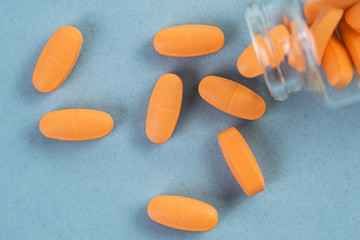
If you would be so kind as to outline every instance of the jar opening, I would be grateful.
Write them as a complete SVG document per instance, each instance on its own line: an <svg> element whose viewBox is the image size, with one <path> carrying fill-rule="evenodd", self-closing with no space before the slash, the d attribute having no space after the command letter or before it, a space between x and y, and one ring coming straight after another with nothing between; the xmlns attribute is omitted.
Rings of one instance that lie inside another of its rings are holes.
<svg viewBox="0 0 360 240"><path fill-rule="evenodd" d="M309 41L311 39L306 22L305 22L300 1L296 0L276 0L263 3L253 1L245 7L245 16L250 33L259 62L262 68L267 86L270 93L275 100L284 101L290 93L300 91L305 85L311 89L318 92L322 92L322 87L319 80L321 77L311 52Z"/></svg>

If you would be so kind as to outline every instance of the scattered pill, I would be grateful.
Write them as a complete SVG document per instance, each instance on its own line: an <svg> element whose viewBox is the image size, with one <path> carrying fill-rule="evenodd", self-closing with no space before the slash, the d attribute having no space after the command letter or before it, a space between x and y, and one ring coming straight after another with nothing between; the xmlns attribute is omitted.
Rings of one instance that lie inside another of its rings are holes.
<svg viewBox="0 0 360 240"><path fill-rule="evenodd" d="M360 73L360 33L357 32L348 25L344 22L346 21L341 21L338 28L340 32L343 41L351 57L353 63L358 73Z"/></svg>
<svg viewBox="0 0 360 240"><path fill-rule="evenodd" d="M265 186L264 180L260 169L252 152L248 145L240 133L233 127L232 127L218 134L218 141L225 159L232 173L242 188L245 193L250 197L264 190Z"/></svg>
<svg viewBox="0 0 360 240"><path fill-rule="evenodd" d="M317 17L314 22L311 26L310 31L312 39L309 39L317 64L320 66L325 49L339 22L343 14L343 9L337 9L329 7L323 7L320 11Z"/></svg>
<svg viewBox="0 0 360 240"><path fill-rule="evenodd" d="M352 80L354 75L352 62L350 57L345 47L340 41L336 35L333 35L329 42L324 54L323 63L323 68L330 84L335 88L342 89L348 86Z"/></svg>
<svg viewBox="0 0 360 240"><path fill-rule="evenodd" d="M360 33L360 1L354 5L346 11L345 16L346 23L350 26L355 30Z"/></svg>
<svg viewBox="0 0 360 240"><path fill-rule="evenodd" d="M271 47L267 40L263 36L259 35L255 36L254 40L258 46L259 56L264 66L269 66L273 68L277 67L283 60L285 55L289 50L290 45L286 39L289 38L290 34L285 25L280 24L276 26L269 32L269 36L271 40ZM263 71L255 51L253 43L246 48L245 50L238 59L237 64L238 71L244 76L248 78L256 77L264 73Z"/></svg>
<svg viewBox="0 0 360 240"><path fill-rule="evenodd" d="M222 48L225 42L225 38L223 32L218 28L213 26L203 25L181 25L164 29L158 32L155 36L153 42L154 47L157 52L163 55L175 57L192 57L205 55L210 54L216 52Z"/></svg>
<svg viewBox="0 0 360 240"><path fill-rule="evenodd" d="M309 0L304 3L304 12L307 20L310 25L312 24L318 15L321 9L327 6L329 7L341 9L345 10L353 5L360 0Z"/></svg>
<svg viewBox="0 0 360 240"><path fill-rule="evenodd" d="M146 122L146 134L149 139L150 140L155 143L163 143L167 141L171 136L176 126L180 112L182 103L183 89L183 85L181 79L177 75L173 74L165 74L159 78L156 84L152 93L148 107Z"/></svg>
<svg viewBox="0 0 360 240"><path fill-rule="evenodd" d="M104 112L94 110L86 109L67 109L46 113L41 119L39 123L39 127L42 134L46 137L59 140L70 141L77 141L90 140L99 138L103 137L107 135L112 131L113 127L113 120L110 115Z"/></svg>
<svg viewBox="0 0 360 240"><path fill-rule="evenodd" d="M181 230L190 231L208 231L214 228L218 221L218 214L215 208L210 205L200 201L194 199L178 196L159 196L154 198L149 202L147 210L149 217L154 221L165 226Z"/></svg>
<svg viewBox="0 0 360 240"><path fill-rule="evenodd" d="M52 92L61 86L72 70L76 62L82 47L83 39L79 30L70 26L63 26L56 31L50 39L41 53L34 70L33 77L33 84L36 89L41 92Z"/></svg>
<svg viewBox="0 0 360 240"><path fill-rule="evenodd" d="M261 118L265 112L266 108L266 105L263 99L257 94L251 90L242 85L230 80L223 78L215 76L210 76L203 78L199 85L199 93L201 97L211 105L220 110L231 115L241 118L249 120L255 120Z"/></svg>

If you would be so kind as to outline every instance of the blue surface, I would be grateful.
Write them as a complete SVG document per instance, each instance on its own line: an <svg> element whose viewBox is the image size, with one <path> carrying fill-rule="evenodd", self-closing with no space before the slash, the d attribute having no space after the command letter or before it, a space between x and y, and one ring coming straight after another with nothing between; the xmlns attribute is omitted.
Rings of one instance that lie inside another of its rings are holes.
<svg viewBox="0 0 360 240"><path fill-rule="evenodd" d="M0 239L208 239L359 239L360 227L360 144L360 129L359 124L360 104L337 110L326 109L305 93L293 94L286 102L276 102L271 99L261 78L250 80L242 78L236 70L236 58L250 41L242 12L245 2L236 0L221 1L213 0L186 1L182 0L132 1L26 1L0 0L0 7L0 85L0 141ZM39 93L32 87L32 73L40 52L54 31L62 25L74 25L84 34L83 48L75 68L61 88L50 94ZM106 111L113 116L116 126L110 135L102 139L84 142L63 142L45 138L39 133L38 120L47 112L66 108L89 108ZM161 194L174 194L195 198L211 204L219 211L219 223L213 231L202 233L184 232L164 227L151 221L147 216L146 207L150 199ZM167 72L179 74L184 82L184 102L178 125L170 141L161 145L150 144L145 135L145 120L148 100L158 77ZM191 23L216 25L226 34L226 45L217 53L199 58L180 59L161 56L152 48L152 38L157 31L170 26ZM202 100L197 93L197 85L202 78L210 74L230 78L249 87L261 95L267 103L267 113L262 119L253 122L236 119L215 109ZM217 133L235 125L246 138L258 161L266 182L266 190L250 199L245 195L231 174L220 151L217 141Z"/></svg>

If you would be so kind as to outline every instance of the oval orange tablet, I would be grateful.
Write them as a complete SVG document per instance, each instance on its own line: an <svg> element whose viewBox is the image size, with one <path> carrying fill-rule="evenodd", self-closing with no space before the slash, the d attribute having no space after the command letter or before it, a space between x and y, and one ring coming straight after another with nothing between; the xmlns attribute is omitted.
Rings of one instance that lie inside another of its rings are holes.
<svg viewBox="0 0 360 240"><path fill-rule="evenodd" d="M272 46L269 45L263 36L259 35L255 36L254 40L257 44L259 52L259 56L261 60L265 67L268 66L275 68L283 61L284 57L289 49L289 45L286 39L289 38L290 34L286 27L280 23L272 29L269 33L270 41ZM244 76L248 78L256 77L264 73L263 71L255 51L253 43L240 55L238 59L237 64L238 71Z"/></svg>
<svg viewBox="0 0 360 240"><path fill-rule="evenodd" d="M341 21L338 27L339 30L343 41L351 57L353 63L359 74L360 72L360 33L357 32L348 25L344 22L346 21Z"/></svg>
<svg viewBox="0 0 360 240"><path fill-rule="evenodd" d="M33 75L33 84L38 91L43 92L51 92L60 87L72 70L77 60L83 43L83 39L80 31L73 27L69 26L65 26L58 29L49 40L42 52L35 67Z"/></svg>
<svg viewBox="0 0 360 240"><path fill-rule="evenodd" d="M94 110L86 109L67 109L46 113L41 119L39 123L39 127L42 134L46 137L59 140L72 141L77 141L90 140L99 138L103 137L107 135L112 131L113 127L113 120L110 115L104 112Z"/></svg>
<svg viewBox="0 0 360 240"><path fill-rule="evenodd" d="M350 26L355 30L360 33L360 2L358 2L358 3L354 5L346 11L345 16L346 23Z"/></svg>
<svg viewBox="0 0 360 240"><path fill-rule="evenodd" d="M264 190L265 186L264 180L260 169L252 152L248 145L240 133L233 127L232 127L218 134L218 141L225 159L232 173L244 191L248 196L252 196Z"/></svg>
<svg viewBox="0 0 360 240"><path fill-rule="evenodd" d="M149 202L147 210L149 217L154 221L165 226L181 230L190 231L208 231L214 228L218 221L218 214L215 208L210 205L200 201L193 199L184 197L176 196L159 196L154 198Z"/></svg>
<svg viewBox="0 0 360 240"><path fill-rule="evenodd" d="M163 55L175 57L192 57L205 55L213 53L219 50L223 47L225 40L223 32L218 28L213 26L203 25L181 25L164 29L158 32L153 39L153 43L155 50L159 53Z"/></svg>
<svg viewBox="0 0 360 240"><path fill-rule="evenodd" d="M177 75L173 74L165 74L159 78L155 86L151 96L148 108L146 122L146 134L149 139L150 140L155 143L162 143L167 141L171 136L176 126L180 112L182 103L183 89L183 85L181 79Z"/></svg>
<svg viewBox="0 0 360 240"><path fill-rule="evenodd" d="M243 52L238 59L237 64L237 68L240 74L248 78L253 78L263 74L263 71L256 54L253 43L252 45L251 43Z"/></svg>
<svg viewBox="0 0 360 240"><path fill-rule="evenodd" d="M319 14L311 26L310 31L310 37L309 42L312 43L311 47L313 51L316 60L319 66L320 66L323 56L325 49L339 22L343 14L343 9L338 9L327 7L325 7L320 10Z"/></svg>
<svg viewBox="0 0 360 240"><path fill-rule="evenodd" d="M242 85L230 80L223 78L215 76L208 76L201 81L199 85L199 93L202 98L210 104L215 107L222 111L234 116L241 118L250 120L254 120L258 119L264 115L266 109L266 105L264 101L261 97L251 90Z"/></svg>
<svg viewBox="0 0 360 240"><path fill-rule="evenodd" d="M323 68L330 84L335 88L342 89L348 86L352 80L354 75L352 62L350 57L345 47L336 36L337 35L333 35L329 42L324 54L323 61Z"/></svg>
<svg viewBox="0 0 360 240"><path fill-rule="evenodd" d="M318 15L320 11L322 8L327 6L331 7L345 10L353 5L360 0L309 0L304 3L304 12L307 20L310 25L311 25Z"/></svg>

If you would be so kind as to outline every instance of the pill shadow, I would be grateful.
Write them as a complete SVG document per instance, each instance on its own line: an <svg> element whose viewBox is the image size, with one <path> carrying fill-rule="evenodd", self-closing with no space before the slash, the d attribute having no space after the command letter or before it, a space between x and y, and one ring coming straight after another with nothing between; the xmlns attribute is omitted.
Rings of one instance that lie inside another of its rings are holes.
<svg viewBox="0 0 360 240"><path fill-rule="evenodd" d="M281 146L283 146L281 139L274 136L269 136L267 131L261 127L261 122L259 122L247 125L248 126L240 126L242 125L235 126L241 133L248 144L254 155L262 172L265 182L265 186L271 186L271 184L277 180L282 171L282 159L281 153L282 151Z"/></svg>
<svg viewBox="0 0 360 240"><path fill-rule="evenodd" d="M80 56L82 55L84 59L89 55L91 55L91 50L95 47L94 42L95 37L96 39L97 31L97 25L95 24L96 20L89 20L92 18L90 17L85 16L85 17L76 21L72 24L75 27L82 33L83 39L83 44ZM83 58L78 60L83 61Z"/></svg>
<svg viewBox="0 0 360 240"><path fill-rule="evenodd" d="M194 67L186 66L180 66L179 68L174 68L172 72L178 75L182 79L183 85L183 97L181 110L178 122L173 134L176 135L177 131L183 131L192 114L196 112L192 110L197 108L200 102L200 97L198 93L198 84L200 80L198 75Z"/></svg>
<svg viewBox="0 0 360 240"><path fill-rule="evenodd" d="M216 193L212 193L217 196L214 202L217 202L217 205L213 205L219 210L219 215L224 216L233 209L233 207L241 204L249 198L242 190L240 186L233 175L225 160L220 148L218 141L217 134L216 137L209 139L204 147L206 151L209 161L208 162L211 170L211 174L214 179L218 179L218 185L215 189Z"/></svg>
<svg viewBox="0 0 360 240"><path fill-rule="evenodd" d="M36 104L36 102L43 101L45 100L47 95L46 93L42 93L36 90L32 82L32 77L35 66L38 59L43 48L48 40L46 36L38 40L40 41L35 47L29 48L29 51L25 52L23 57L24 61L18 77L18 81L15 85L16 89L21 99L22 98L26 104L31 105Z"/></svg>
<svg viewBox="0 0 360 240"><path fill-rule="evenodd" d="M225 43L224 47L226 47L233 48L233 44L239 44L235 42L237 40L237 36L240 34L239 31L240 27L239 26L239 21L235 21L231 19L228 19L218 18L216 19L212 19L210 23L211 24L216 26L220 28L223 32L225 36Z"/></svg>
<svg viewBox="0 0 360 240"><path fill-rule="evenodd" d="M95 47L94 41L97 35L97 25L93 22L97 22L95 20L91 20L92 16L86 16L82 18L69 25L76 27L81 33L83 37L83 42L80 54L74 67L66 80L63 85L70 84L74 78L77 82L80 79L85 79L81 75L87 67L88 59L91 59L92 51Z"/></svg>
<svg viewBox="0 0 360 240"><path fill-rule="evenodd" d="M145 232L148 234L148 239L198 239L202 233L200 232L196 232L184 231L171 228L167 227L155 222L150 219L147 213L147 202L146 205L142 207L139 208L136 213L136 218L135 223L140 229L140 231Z"/></svg>
<svg viewBox="0 0 360 240"><path fill-rule="evenodd" d="M48 154L48 158L51 158L51 155L68 155L74 152L80 151L84 149L89 149L93 147L97 142L101 141L101 139L97 139L88 141L81 141L77 142L67 141L63 141L52 139L47 138L41 134L39 129L38 122L34 122L25 133L29 143L33 145L36 148L44 151ZM64 158L65 160L69 158Z"/></svg>
<svg viewBox="0 0 360 240"><path fill-rule="evenodd" d="M184 184L176 184L178 185L173 185L166 189L164 189L160 195L170 195L181 196L196 199L200 201L202 201L211 205L216 205L217 200L218 202L218 197L214 192L208 191L203 188L199 187L195 187L191 185L184 186Z"/></svg>
<svg viewBox="0 0 360 240"><path fill-rule="evenodd" d="M175 67L178 63L179 59L159 54L154 48L153 44L153 40L152 38L145 42L145 44L140 47L137 52L139 60L140 59L142 59L142 61L157 68L171 69L173 65ZM164 74L166 73L165 71Z"/></svg>
<svg viewBox="0 0 360 240"><path fill-rule="evenodd" d="M144 61L151 64L155 66L156 65L160 62L164 61L165 64L166 62L163 56L156 52L156 51L153 46L153 40L152 38L148 40L147 40L144 45L143 45L138 49L138 53ZM167 57L165 58L169 58L171 57ZM153 37L152 35L151 37ZM169 62L168 60L167 62Z"/></svg>
<svg viewBox="0 0 360 240"><path fill-rule="evenodd" d="M151 80L154 84L147 88L143 88L144 92L139 95L135 108L133 108L137 110L132 112L133 115L131 121L131 126L130 124L132 135L131 133L132 138L131 141L134 146L137 146L145 150L156 150L158 145L153 143L147 138L146 133L146 118L148 105L152 92L158 78L154 77Z"/></svg>

